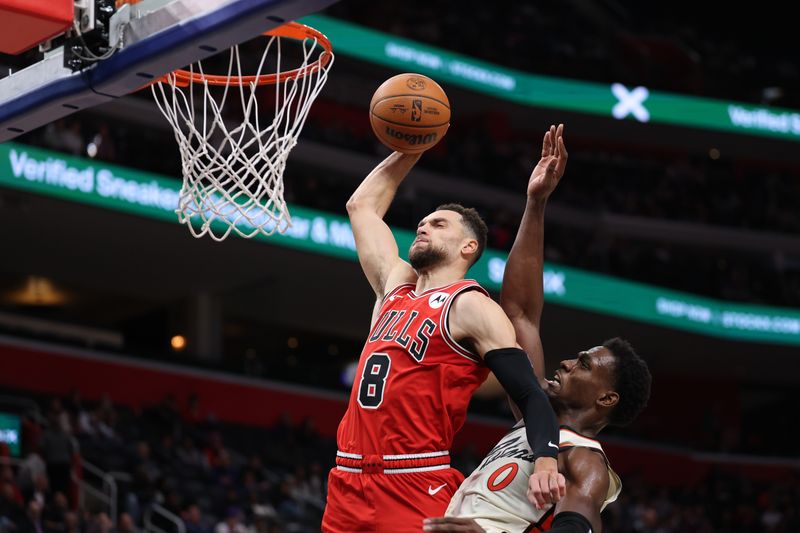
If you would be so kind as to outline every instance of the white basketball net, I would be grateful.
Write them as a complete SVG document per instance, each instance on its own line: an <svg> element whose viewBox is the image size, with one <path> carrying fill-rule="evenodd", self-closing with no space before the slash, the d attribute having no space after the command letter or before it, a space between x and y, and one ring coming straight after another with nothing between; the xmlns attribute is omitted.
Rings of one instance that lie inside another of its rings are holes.
<svg viewBox="0 0 800 533"><path fill-rule="evenodd" d="M312 39L293 42L302 47L303 63L298 69L299 75L270 85L260 92L254 82L213 87L207 82L191 82L182 88L175 73L151 86L158 107L173 127L181 154L183 179L177 211L179 221L188 226L193 236L198 238L206 234L217 241L223 241L232 231L247 239L261 233L268 236L276 232L283 233L291 226L291 219L284 197L283 175L289 153L296 144L310 108L325 83L333 58L321 66L310 65L325 51ZM230 50L228 76L261 76L269 53L277 54L277 74L281 74L281 37L272 36L269 40L256 72L243 74L238 45ZM269 88L274 92L274 116L266 117L259 112L259 104L269 103ZM189 72L204 74L201 61L188 67Z"/></svg>

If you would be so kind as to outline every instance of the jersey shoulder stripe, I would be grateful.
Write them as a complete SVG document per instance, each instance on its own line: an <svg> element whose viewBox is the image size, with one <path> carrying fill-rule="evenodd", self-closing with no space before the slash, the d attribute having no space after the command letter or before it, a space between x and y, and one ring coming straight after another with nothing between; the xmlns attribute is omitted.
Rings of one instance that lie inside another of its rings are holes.
<svg viewBox="0 0 800 533"><path fill-rule="evenodd" d="M457 296L465 292L475 290L479 291L488 297L488 292L474 280L463 280L467 283L458 288L449 296L448 300L445 304L445 308L443 312L440 316L440 328L443 333L442 336L448 346L458 354L477 363L482 363L482 359L475 353L460 344L452 337L449 326L449 320L451 308L453 302Z"/></svg>

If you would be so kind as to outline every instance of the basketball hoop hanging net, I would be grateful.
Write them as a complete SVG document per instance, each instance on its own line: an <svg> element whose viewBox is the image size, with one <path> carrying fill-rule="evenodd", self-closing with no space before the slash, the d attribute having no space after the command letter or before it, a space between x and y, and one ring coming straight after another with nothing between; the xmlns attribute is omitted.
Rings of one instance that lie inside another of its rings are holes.
<svg viewBox="0 0 800 533"><path fill-rule="evenodd" d="M200 62L167 75L151 86L157 105L174 129L181 155L183 180L176 211L180 222L188 226L192 235L198 238L206 234L221 242L232 232L246 238L285 232L292 224L284 196L283 175L289 153L296 144L310 108L324 85L333 62L332 46L325 36L313 28L292 22L265 33L269 38L255 75L243 75L239 45L231 48L227 75L206 75ZM297 41L302 48L302 64L293 70L281 71L281 40L286 38ZM277 58L275 74L263 74L270 52ZM267 118L258 106L266 107L274 101L274 115ZM269 95L255 89L261 86L272 86L274 93Z"/></svg>

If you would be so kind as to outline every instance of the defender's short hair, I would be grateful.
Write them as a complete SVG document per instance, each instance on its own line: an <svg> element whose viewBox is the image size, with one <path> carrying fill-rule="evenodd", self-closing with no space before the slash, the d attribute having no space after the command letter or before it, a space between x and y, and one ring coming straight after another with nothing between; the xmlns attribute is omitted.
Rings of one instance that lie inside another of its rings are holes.
<svg viewBox="0 0 800 533"><path fill-rule="evenodd" d="M611 412L609 420L609 424L617 426L625 426L630 424L646 406L650 396L652 378L647 363L635 352L630 343L618 337L604 341L603 346L612 352L615 358L614 379L615 377L614 389L619 395L619 402Z"/></svg>

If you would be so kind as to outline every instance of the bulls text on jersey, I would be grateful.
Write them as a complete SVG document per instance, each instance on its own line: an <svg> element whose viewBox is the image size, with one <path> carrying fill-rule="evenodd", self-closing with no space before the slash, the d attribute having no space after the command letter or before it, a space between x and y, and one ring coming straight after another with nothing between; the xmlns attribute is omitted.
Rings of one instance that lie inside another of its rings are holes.
<svg viewBox="0 0 800 533"><path fill-rule="evenodd" d="M436 330L437 324L430 318L420 321L416 321L419 311L392 310L384 314L368 341L369 343L378 342L394 342L403 348L418 362L422 361L427 350L431 337Z"/></svg>

